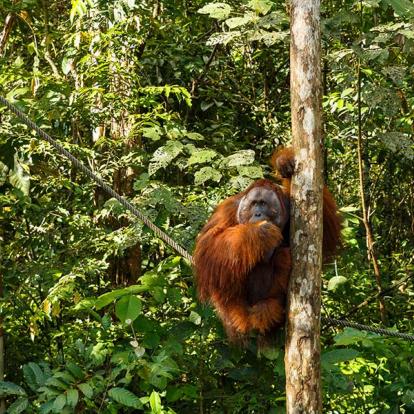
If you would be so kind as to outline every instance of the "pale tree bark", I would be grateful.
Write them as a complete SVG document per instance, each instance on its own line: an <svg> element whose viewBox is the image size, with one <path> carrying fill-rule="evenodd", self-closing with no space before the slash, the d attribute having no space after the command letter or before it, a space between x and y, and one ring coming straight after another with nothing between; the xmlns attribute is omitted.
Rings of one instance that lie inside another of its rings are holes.
<svg viewBox="0 0 414 414"><path fill-rule="evenodd" d="M3 56L5 52L7 42L11 32L14 23L17 16L13 13L9 13L6 17L3 29L1 33L0 34L0 56Z"/></svg>
<svg viewBox="0 0 414 414"><path fill-rule="evenodd" d="M5 381L5 337L3 323L3 318L4 317L0 316L0 381ZM4 299L3 284L3 274L0 267L0 299ZM4 414L6 410L5 398L0 398L0 414ZM0 237L0 256L1 254L1 247L2 249L1 243L2 241Z"/></svg>
<svg viewBox="0 0 414 414"><path fill-rule="evenodd" d="M290 4L291 32L290 64L291 76L292 139L296 157L296 167L291 189L291 237L293 266L288 296L285 365L286 371L286 405L288 414L305 414L321 413L322 407L320 371L320 301L322 254L322 205L323 171L321 113L320 10L320 0L292 0Z"/></svg>

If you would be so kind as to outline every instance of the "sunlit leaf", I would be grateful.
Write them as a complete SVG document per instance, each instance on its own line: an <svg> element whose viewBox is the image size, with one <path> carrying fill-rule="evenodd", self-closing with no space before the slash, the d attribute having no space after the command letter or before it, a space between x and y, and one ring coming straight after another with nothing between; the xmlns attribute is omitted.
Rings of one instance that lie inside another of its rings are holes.
<svg viewBox="0 0 414 414"><path fill-rule="evenodd" d="M208 14L209 16L210 17L215 19L222 20L226 19L229 15L231 11L231 8L229 4L223 3L217 2L219 3L209 3L200 9L199 8L198 13L203 14Z"/></svg>
<svg viewBox="0 0 414 414"><path fill-rule="evenodd" d="M217 156L217 155L216 151L208 149L201 149L203 150L198 150L193 152L188 160L188 165L199 164L201 164L209 162Z"/></svg>
<svg viewBox="0 0 414 414"><path fill-rule="evenodd" d="M252 150L241 150L229 156L224 160L222 161L229 167L235 167L245 165L249 165L253 163L254 161L255 156L255 152Z"/></svg>
<svg viewBox="0 0 414 414"><path fill-rule="evenodd" d="M257 14L263 14L263 15L267 14L270 10L272 8L273 4L270 0L250 0L248 3L248 7L249 7L254 10Z"/></svg>
<svg viewBox="0 0 414 414"><path fill-rule="evenodd" d="M154 414L161 414L162 410L161 400L160 396L157 392L153 391L150 396L149 403L150 401L151 412Z"/></svg>
<svg viewBox="0 0 414 414"><path fill-rule="evenodd" d="M133 295L129 295L122 298L116 303L115 312L118 318L124 323L127 321L134 321L139 315L141 311L142 305L140 299Z"/></svg>
<svg viewBox="0 0 414 414"><path fill-rule="evenodd" d="M181 142L177 141L169 141L166 145L159 148L155 151L151 160L150 159L150 164L148 170L149 175L155 174L159 169L167 167L171 162L173 160L182 152L184 146Z"/></svg>
<svg viewBox="0 0 414 414"><path fill-rule="evenodd" d="M334 276L329 280L327 289L330 291L334 291L341 287L341 286L347 282L347 279L343 276Z"/></svg>

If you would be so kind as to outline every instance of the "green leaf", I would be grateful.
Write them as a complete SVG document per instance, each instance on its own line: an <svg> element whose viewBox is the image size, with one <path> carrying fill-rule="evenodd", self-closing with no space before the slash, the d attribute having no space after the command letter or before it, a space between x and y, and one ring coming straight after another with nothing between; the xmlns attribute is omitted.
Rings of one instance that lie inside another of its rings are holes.
<svg viewBox="0 0 414 414"><path fill-rule="evenodd" d="M0 186L4 185L7 179L9 169L8 168L4 163L0 161Z"/></svg>
<svg viewBox="0 0 414 414"><path fill-rule="evenodd" d="M160 342L160 338L159 335L155 332L146 332L143 339L143 343L144 347L154 349L152 348L156 348L159 344Z"/></svg>
<svg viewBox="0 0 414 414"><path fill-rule="evenodd" d="M413 17L414 15L414 5L412 1L406 0L383 0L384 3L390 5L394 10L396 14L403 18L409 17Z"/></svg>
<svg viewBox="0 0 414 414"><path fill-rule="evenodd" d="M140 299L133 295L129 295L122 298L116 303L115 312L118 318L124 323L128 320L132 322L138 317L141 312L142 306Z"/></svg>
<svg viewBox="0 0 414 414"><path fill-rule="evenodd" d="M66 76L70 71L73 64L73 59L70 57L67 56L63 57L61 65L62 71Z"/></svg>
<svg viewBox="0 0 414 414"><path fill-rule="evenodd" d="M210 107L214 106L214 102L210 102L202 101L200 105L201 110L204 112L210 108Z"/></svg>
<svg viewBox="0 0 414 414"><path fill-rule="evenodd" d="M197 312L191 311L189 317L190 321L196 325L200 325L201 323L201 317Z"/></svg>
<svg viewBox="0 0 414 414"><path fill-rule="evenodd" d="M398 33L406 37L407 39L414 40L414 30L404 29L402 29L398 31Z"/></svg>
<svg viewBox="0 0 414 414"><path fill-rule="evenodd" d="M66 365L67 370L76 378L79 379L83 378L85 374L84 372L79 366L72 362L67 362Z"/></svg>
<svg viewBox="0 0 414 414"><path fill-rule="evenodd" d="M214 33L208 40L206 43L209 46L214 46L218 44L221 44L226 45L235 38L240 37L241 33L240 31L230 31L228 32ZM213 106L213 103L209 103L203 102L201 105L201 110L206 111L209 107Z"/></svg>
<svg viewBox="0 0 414 414"><path fill-rule="evenodd" d="M29 400L26 398L19 398L15 401L8 407L7 412L9 414L19 414L25 411L29 404Z"/></svg>
<svg viewBox="0 0 414 414"><path fill-rule="evenodd" d="M338 289L340 287L347 282L347 278L346 278L343 276L334 276L329 280L327 289L330 291L334 291Z"/></svg>
<svg viewBox="0 0 414 414"><path fill-rule="evenodd" d="M335 339L335 344L339 346L343 345L344 346L355 344L366 339L368 335L366 332L357 330L352 328L345 328L343 332L335 336L334 341Z"/></svg>
<svg viewBox="0 0 414 414"><path fill-rule="evenodd" d="M138 397L130 391L126 389L118 387L117 387L110 389L108 393L109 397L113 399L115 401L125 406L138 409L142 408L142 404Z"/></svg>
<svg viewBox="0 0 414 414"><path fill-rule="evenodd" d="M64 394L60 394L54 401L53 406L53 410L54 412L58 412L62 410L65 407L66 403L66 395Z"/></svg>
<svg viewBox="0 0 414 414"><path fill-rule="evenodd" d="M275 11L271 13L259 18L257 24L259 26L262 28L269 29L280 29L282 25L288 22L288 18L287 18L286 14L283 13L279 11Z"/></svg>
<svg viewBox="0 0 414 414"><path fill-rule="evenodd" d="M194 132L187 132L185 135L190 139L194 141L201 141L205 140L204 136L198 133Z"/></svg>
<svg viewBox="0 0 414 414"><path fill-rule="evenodd" d="M258 179L263 178L263 171L261 167L255 166L241 166L237 168L239 174L253 179Z"/></svg>
<svg viewBox="0 0 414 414"><path fill-rule="evenodd" d="M143 136L152 140L153 141L158 141L161 137L163 132L161 128L157 125L155 125L152 127L143 128L142 131Z"/></svg>
<svg viewBox="0 0 414 414"><path fill-rule="evenodd" d="M252 150L241 150L227 157L224 161L225 165L226 163L228 167L237 167L243 165L249 165L253 163L254 162L255 152Z"/></svg>
<svg viewBox="0 0 414 414"><path fill-rule="evenodd" d="M400 154L404 157L411 161L414 161L414 147L412 143L412 139L410 135L400 132L392 131L380 135L381 140L387 148L389 150Z"/></svg>
<svg viewBox="0 0 414 414"><path fill-rule="evenodd" d="M360 210L360 208L352 205L348 205L350 206L345 206L340 208L340 212L348 213L355 212Z"/></svg>
<svg viewBox="0 0 414 414"><path fill-rule="evenodd" d="M54 400L51 400L41 405L39 410L40 414L46 414L50 413L53 410L53 406Z"/></svg>
<svg viewBox="0 0 414 414"><path fill-rule="evenodd" d="M201 164L209 162L217 156L217 152L213 150L207 149L199 150L201 149L194 151L191 155L188 161L188 165L199 164Z"/></svg>
<svg viewBox="0 0 414 414"><path fill-rule="evenodd" d="M253 10L258 14L260 14L264 15L268 13L272 7L273 3L269 0L250 0L247 5L247 6Z"/></svg>
<svg viewBox="0 0 414 414"><path fill-rule="evenodd" d="M74 407L77 405L79 398L79 394L78 390L74 389L69 389L66 396L67 398L67 404L72 407Z"/></svg>
<svg viewBox="0 0 414 414"><path fill-rule="evenodd" d="M269 360L273 361L277 359L280 353L280 351L278 348L274 347L267 347L262 350L261 349L261 354L263 355Z"/></svg>
<svg viewBox="0 0 414 414"><path fill-rule="evenodd" d="M118 289L104 294L98 297L95 304L95 309L99 310L111 303L117 299L123 296L136 293L140 293L148 290L148 286L138 285L133 285L126 288Z"/></svg>
<svg viewBox="0 0 414 414"><path fill-rule="evenodd" d="M288 37L289 33L288 31L274 31L270 32L260 29L261 30L256 30L248 32L248 41L252 42L253 41L262 41L265 45L269 47L273 45L278 42L284 41Z"/></svg>
<svg viewBox="0 0 414 414"><path fill-rule="evenodd" d="M233 29L247 24L253 21L256 17L252 14L248 15L246 15L242 17L236 17L230 18L225 21L226 25L231 29Z"/></svg>
<svg viewBox="0 0 414 414"><path fill-rule="evenodd" d="M21 387L18 385L11 382L5 381L0 381L0 396L6 396L10 395L25 396L26 394L25 390Z"/></svg>
<svg viewBox="0 0 414 414"><path fill-rule="evenodd" d="M242 176L233 176L235 177L231 177L230 181L231 187L238 191L239 192L247 188L252 182L252 181L250 178Z"/></svg>
<svg viewBox="0 0 414 414"><path fill-rule="evenodd" d="M20 159L16 153L14 159L14 166L13 170L9 174L9 181L11 185L17 188L23 192L23 194L28 195L30 188L30 183L29 166Z"/></svg>
<svg viewBox="0 0 414 414"><path fill-rule="evenodd" d="M408 405L409 406L414 406L414 390L406 390L405 394L404 394L402 399L403 403Z"/></svg>
<svg viewBox="0 0 414 414"><path fill-rule="evenodd" d="M171 162L174 159L181 153L184 147L182 143L178 141L169 141L166 145L159 148L154 152L153 157L150 161L150 164L148 170L149 175L155 174L159 169L167 167Z"/></svg>
<svg viewBox="0 0 414 414"><path fill-rule="evenodd" d="M72 24L73 22L74 18L77 14L80 18L87 12L87 7L84 1L82 0L73 0L71 1L72 7L70 13L70 20ZM90 4L90 0L86 2Z"/></svg>
<svg viewBox="0 0 414 414"><path fill-rule="evenodd" d="M93 390L91 386L89 384L85 383L80 383L82 384L78 384L78 387L82 392L85 396L86 397L90 399L93 397Z"/></svg>
<svg viewBox="0 0 414 414"><path fill-rule="evenodd" d="M231 11L231 6L225 3L210 3L198 10L198 13L203 14L208 14L209 16L210 17L215 19L222 20L226 19L229 15Z"/></svg>
<svg viewBox="0 0 414 414"><path fill-rule="evenodd" d="M15 88L7 94L6 98L12 101L18 99L26 94L29 90L28 88L24 87L20 88Z"/></svg>
<svg viewBox="0 0 414 414"><path fill-rule="evenodd" d="M161 414L162 410L161 400L160 396L157 392L153 391L152 392L149 399L151 410L152 413L155 414Z"/></svg>
<svg viewBox="0 0 414 414"><path fill-rule="evenodd" d="M200 185L204 183L209 180L216 181L214 182L218 182L222 179L222 174L216 169L215 169L211 167L204 167L195 173L194 178L195 185Z"/></svg>
<svg viewBox="0 0 414 414"><path fill-rule="evenodd" d="M63 380L67 385L71 384L75 382L75 378L67 371L59 371L54 374L54 377Z"/></svg>
<svg viewBox="0 0 414 414"><path fill-rule="evenodd" d="M59 390L65 390L68 388L68 384L67 384L63 381L62 381L57 378L53 377L50 377L46 380L45 385L49 387L53 387Z"/></svg>
<svg viewBox="0 0 414 414"><path fill-rule="evenodd" d="M338 363L348 361L356 358L360 354L358 351L351 348L346 349L338 349L323 353L322 355L321 362L324 369L330 369L334 365Z"/></svg>

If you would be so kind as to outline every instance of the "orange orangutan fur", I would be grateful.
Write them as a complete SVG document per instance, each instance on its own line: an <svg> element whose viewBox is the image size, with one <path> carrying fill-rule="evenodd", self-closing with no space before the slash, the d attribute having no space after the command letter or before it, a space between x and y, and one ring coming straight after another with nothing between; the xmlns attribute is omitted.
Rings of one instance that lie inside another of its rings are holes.
<svg viewBox="0 0 414 414"><path fill-rule="evenodd" d="M265 222L238 224L237 213L240 200L254 188L265 187L275 192L282 206L288 206L290 195L290 180L294 167L294 155L292 149L287 148L274 153L271 162L281 185L266 179L256 181L244 191L223 201L217 208L197 238L194 260L198 294L201 301L212 303L223 323L228 335L232 339L241 338L252 330L262 335L267 335L283 324L285 317L285 301L291 269L291 257L289 243L289 222L283 230L269 222ZM333 255L340 243L341 222L337 212L336 203L326 187L323 192L323 254L325 259ZM260 299L253 303L249 303L249 290L255 282L254 288L258 287ZM275 249L269 260L265 260L265 254Z"/></svg>

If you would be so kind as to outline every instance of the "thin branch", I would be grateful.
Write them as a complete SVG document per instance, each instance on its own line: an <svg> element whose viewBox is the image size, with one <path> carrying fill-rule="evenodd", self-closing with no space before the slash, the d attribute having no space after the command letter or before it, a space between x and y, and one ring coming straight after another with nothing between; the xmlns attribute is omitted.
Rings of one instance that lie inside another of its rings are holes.
<svg viewBox="0 0 414 414"><path fill-rule="evenodd" d="M195 95L195 91L198 85L198 84L205 76L213 61L219 46L220 45L216 44L213 49L201 73L197 78L192 81L191 96L194 97Z"/></svg>
<svg viewBox="0 0 414 414"><path fill-rule="evenodd" d="M350 309L346 314L341 316L339 319L346 319L348 318L362 308L368 305L368 304L382 296L384 296L407 282L408 280L414 276L413 272L412 274L409 274L396 283L386 289L382 289L381 293L377 292L366 299L362 302Z"/></svg>
<svg viewBox="0 0 414 414"><path fill-rule="evenodd" d="M363 149L362 126L362 113L361 90L362 75L361 74L361 65L359 60L358 63L357 71L358 93L357 97L358 103L358 131L357 146L358 160L359 182L359 188L362 212L362 217L366 233L366 238L367 254L368 258L372 263L377 287L378 293L379 308L381 321L386 324L387 317L385 304L382 293L382 279L374 246L374 239L369 214L368 212L369 208L367 201L367 196L365 190L365 185L366 179L363 164Z"/></svg>

